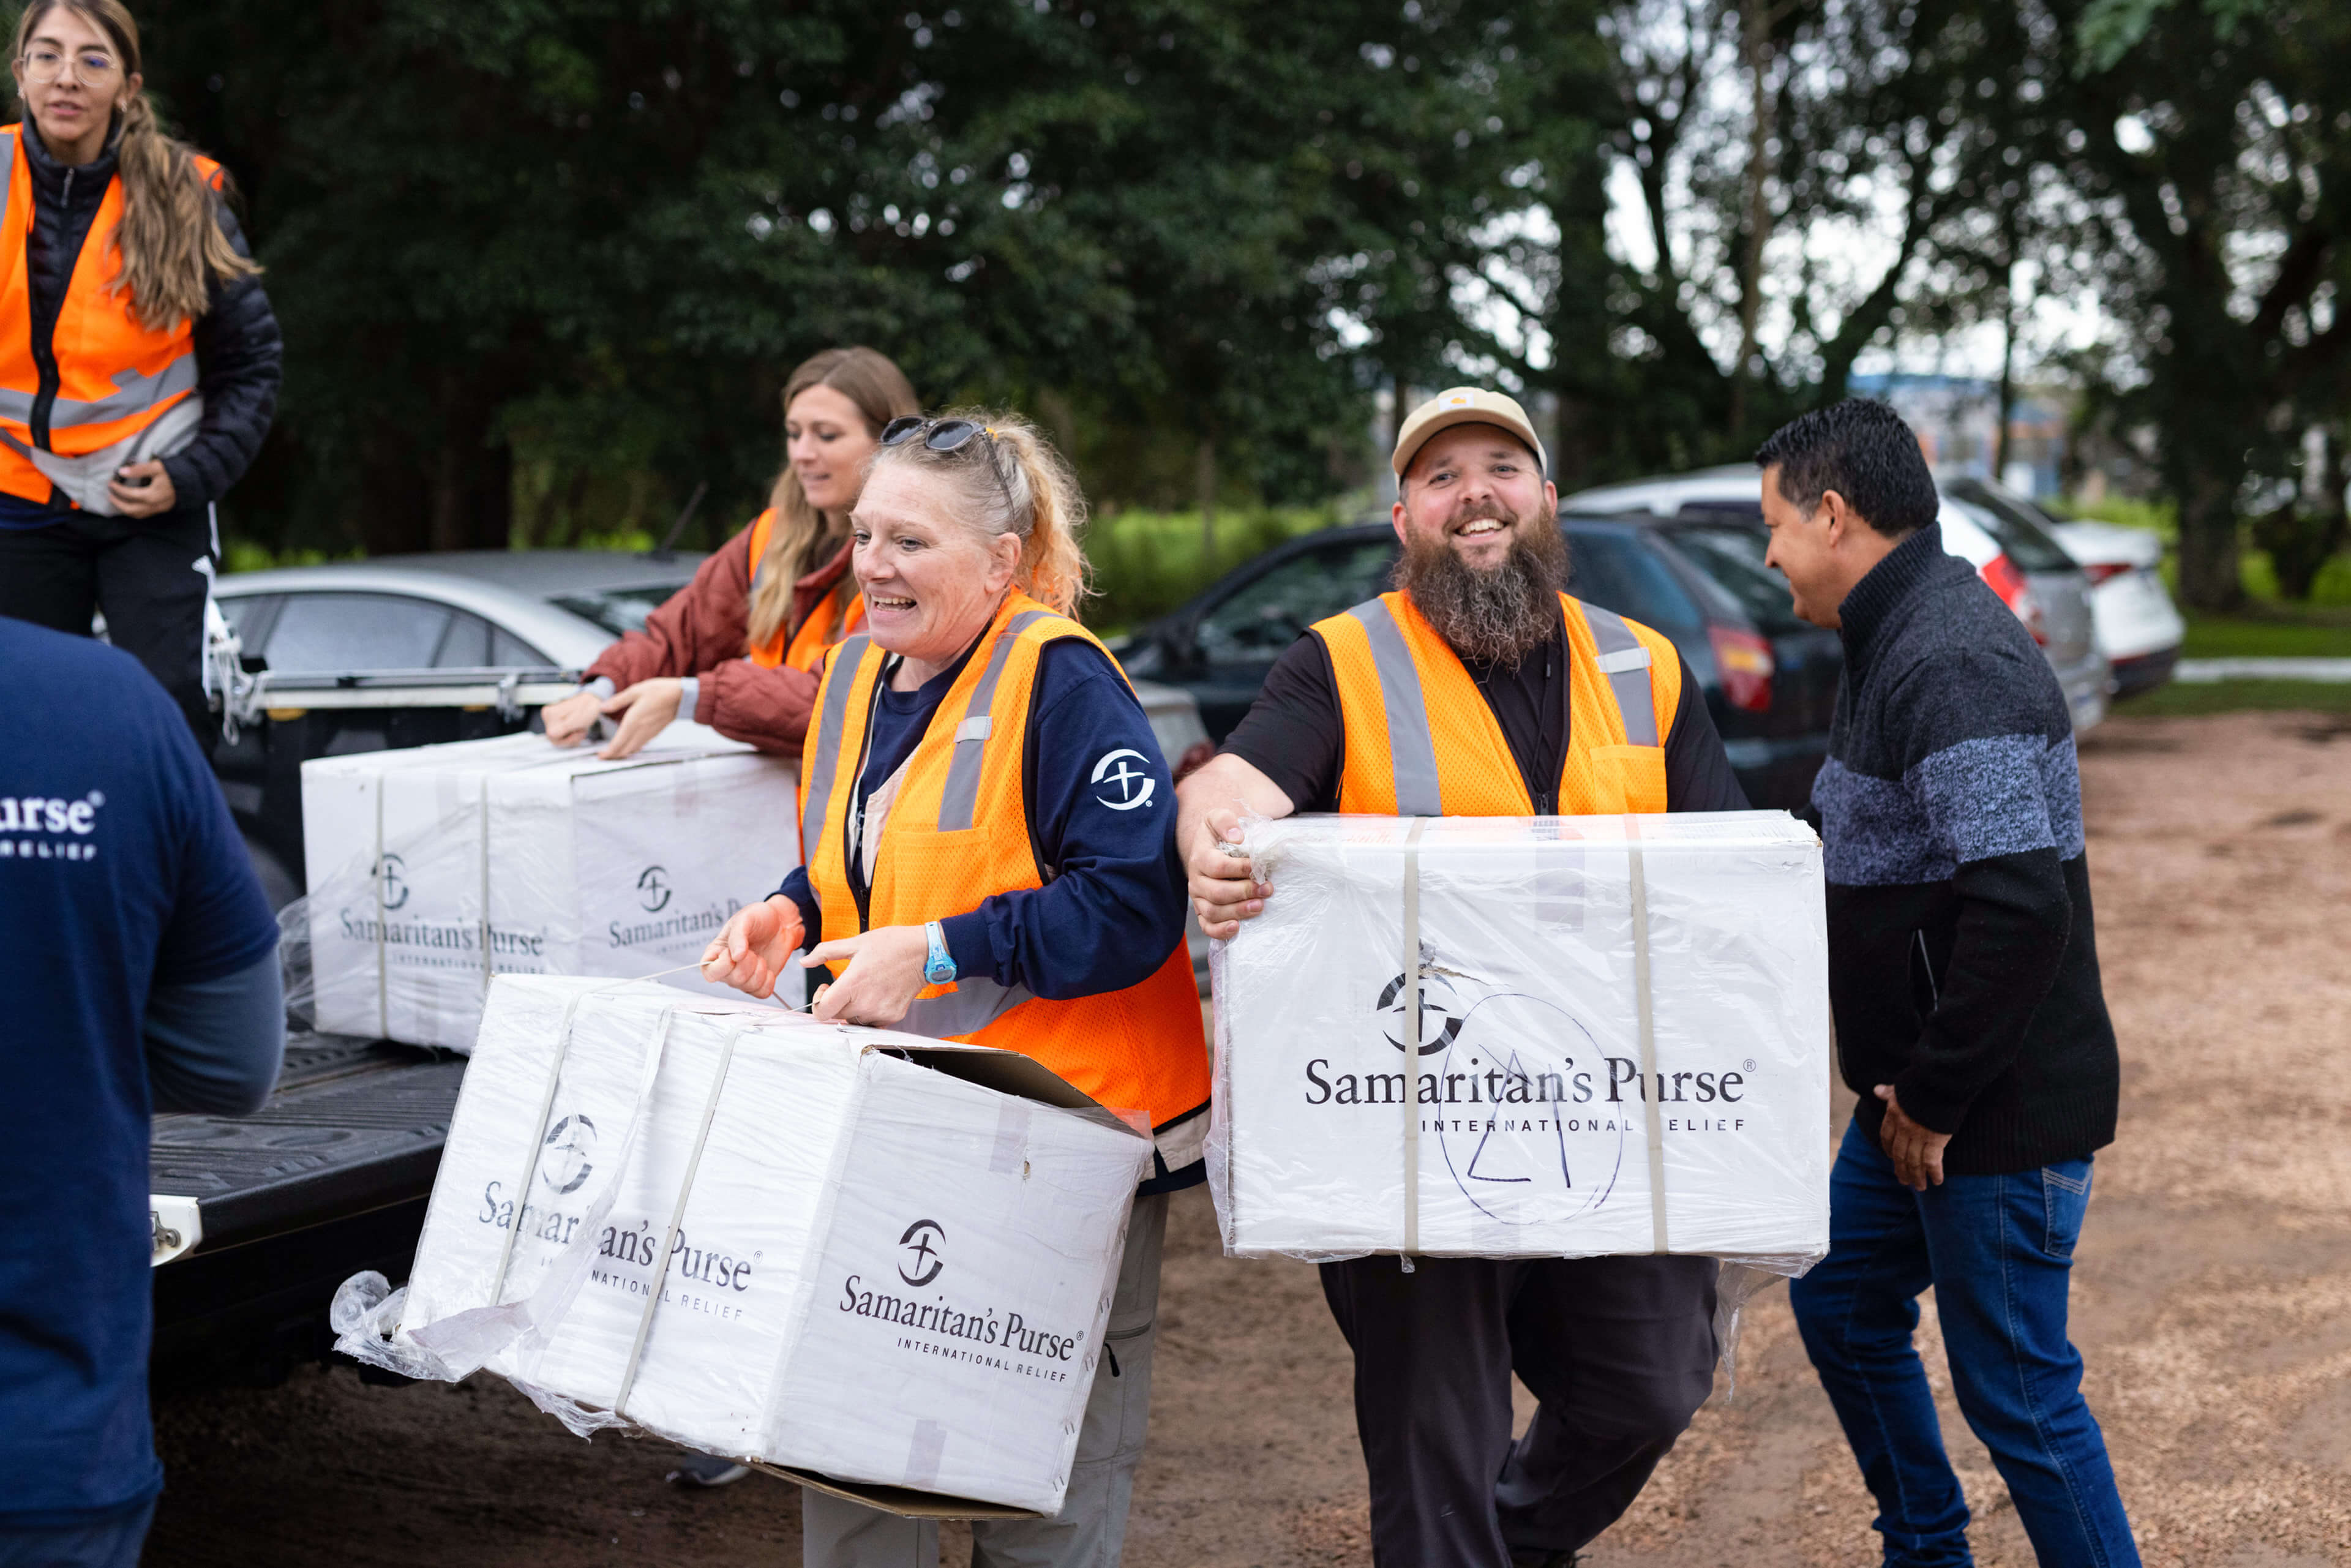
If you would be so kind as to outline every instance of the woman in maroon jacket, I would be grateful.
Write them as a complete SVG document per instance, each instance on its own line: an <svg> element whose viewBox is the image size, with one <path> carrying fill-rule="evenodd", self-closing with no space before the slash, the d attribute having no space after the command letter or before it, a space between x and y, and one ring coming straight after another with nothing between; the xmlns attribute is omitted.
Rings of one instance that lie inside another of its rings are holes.
<svg viewBox="0 0 2351 1568"><path fill-rule="evenodd" d="M590 665L580 692L543 710L547 735L559 747L578 744L599 716L618 717L617 732L598 755L613 759L632 754L683 715L766 752L797 752L809 724L822 653L862 621L862 608L849 565L848 517L882 430L892 419L921 412L909 382L888 358L867 347L821 351L796 369L783 391L788 458L765 512L705 560L689 583Z"/></svg>

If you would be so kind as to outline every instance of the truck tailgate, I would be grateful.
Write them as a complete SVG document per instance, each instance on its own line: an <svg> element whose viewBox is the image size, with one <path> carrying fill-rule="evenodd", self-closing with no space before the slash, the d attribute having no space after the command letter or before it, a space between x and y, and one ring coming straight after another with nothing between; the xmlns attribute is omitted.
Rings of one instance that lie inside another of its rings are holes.
<svg viewBox="0 0 2351 1568"><path fill-rule="evenodd" d="M153 1119L150 1177L160 1227L194 1206L195 1245L155 1268L155 1373L166 1384L220 1377L266 1383L325 1349L328 1303L340 1281L366 1268L405 1279L465 1066L464 1061L400 1045L300 1032L290 1038L279 1087L265 1108L252 1116L159 1115Z"/></svg>

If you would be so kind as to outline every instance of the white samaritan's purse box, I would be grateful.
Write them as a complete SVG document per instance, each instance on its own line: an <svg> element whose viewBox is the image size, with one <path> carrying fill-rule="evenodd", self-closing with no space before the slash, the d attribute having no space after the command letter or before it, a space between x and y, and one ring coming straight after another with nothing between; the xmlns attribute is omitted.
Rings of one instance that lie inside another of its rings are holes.
<svg viewBox="0 0 2351 1568"><path fill-rule="evenodd" d="M955 1515L1060 1511L1110 1310L1134 1192L1151 1167L1151 1142L1024 1055L820 1021L768 1006L709 1002L652 984L501 975L495 983L455 1114L405 1298L385 1303L391 1345L438 1357L431 1375L459 1378L479 1366L508 1377L578 1429L632 1425L705 1451L766 1464L899 1511Z"/></svg>
<svg viewBox="0 0 2351 1568"><path fill-rule="evenodd" d="M1244 844L1274 894L1213 956L1217 1040L1209 1176L1228 1251L1243 1256L1711 1254L1797 1273L1827 1249L1830 1030L1822 859L1818 837L1782 811L1552 819L1303 817L1249 824ZM1407 1006L1415 968L1421 999L1417 1031Z"/></svg>
<svg viewBox="0 0 2351 1568"><path fill-rule="evenodd" d="M490 977L505 972L637 977L695 962L733 912L770 894L798 862L794 768L690 722L676 722L629 759L599 761L591 747L558 750L537 734L309 760L301 770L315 1028L463 1051L472 1048ZM734 995L687 973L671 983L713 994Z"/></svg>

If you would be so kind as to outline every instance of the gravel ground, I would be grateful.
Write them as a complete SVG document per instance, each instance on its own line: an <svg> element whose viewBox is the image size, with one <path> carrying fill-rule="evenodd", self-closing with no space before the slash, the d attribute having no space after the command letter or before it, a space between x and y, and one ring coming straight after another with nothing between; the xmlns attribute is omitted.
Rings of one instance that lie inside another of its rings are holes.
<svg viewBox="0 0 2351 1568"><path fill-rule="evenodd" d="M2351 1563L2351 1030L2344 915L2351 910L2351 722L2332 715L2249 714L2110 722L2084 748L2085 788L2105 980L2126 1059L2121 1140L2100 1157L2073 1292L2074 1334L2147 1562L2169 1568L2286 1568ZM307 1373L277 1390L177 1396L158 1408L159 1435L172 1477L147 1557L156 1564L382 1564L797 1563L796 1490L760 1477L711 1494L664 1486L674 1450L658 1441L575 1440L501 1385L369 1388L345 1368ZM1349 1363L1307 1266L1223 1260L1204 1195L1180 1198L1171 1223L1152 1444L1139 1478L1127 1562L1134 1568L1369 1564L1364 1490L1349 1403ZM1604 1568L1874 1563L1870 1503L1798 1346L1782 1289L1749 1309L1736 1398L1710 1403L1636 1506L1591 1552ZM1986 1568L2018 1568L2032 1558L2004 1490L1949 1401L1930 1313L1922 1333ZM967 1563L967 1540L950 1530L947 1563Z"/></svg>

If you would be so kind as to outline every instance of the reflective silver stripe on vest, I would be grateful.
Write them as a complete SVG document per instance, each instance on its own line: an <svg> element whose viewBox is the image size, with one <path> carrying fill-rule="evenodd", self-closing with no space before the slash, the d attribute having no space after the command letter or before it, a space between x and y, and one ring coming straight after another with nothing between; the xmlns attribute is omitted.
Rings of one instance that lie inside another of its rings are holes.
<svg viewBox="0 0 2351 1568"><path fill-rule="evenodd" d="M1628 744L1653 747L1659 744L1656 725L1651 653L1620 615L1584 602L1581 606L1599 654L1598 666L1609 680Z"/></svg>
<svg viewBox="0 0 2351 1568"><path fill-rule="evenodd" d="M817 755L811 761L806 760L810 786L801 825L801 856L804 866L814 862L838 766L850 689L871 638L863 632L841 642L831 672L821 693L820 739Z"/></svg>
<svg viewBox="0 0 2351 1568"><path fill-rule="evenodd" d="M53 431L112 422L141 413L172 397L195 389L198 383L198 365L193 351L186 351L152 377L131 368L116 372L111 379L118 391L100 399L86 402L61 397L53 400L50 424ZM0 388L0 418L29 423L37 399L35 394Z"/></svg>
<svg viewBox="0 0 2351 1568"><path fill-rule="evenodd" d="M1037 609L1014 615L998 637L987 664L975 687L956 731L956 743L941 800L936 826L941 832L971 828L992 723L990 717L993 694L1020 632L1052 612Z"/></svg>
<svg viewBox="0 0 2351 1568"><path fill-rule="evenodd" d="M1441 792L1428 720L1416 668L1400 631L1384 601L1373 600L1347 611L1365 627L1381 688L1391 752L1396 815L1432 816L1442 814Z"/></svg>
<svg viewBox="0 0 2351 1568"><path fill-rule="evenodd" d="M0 214L4 214L12 188L15 167L17 160L16 131L13 130L0 134Z"/></svg>
<svg viewBox="0 0 2351 1568"><path fill-rule="evenodd" d="M1025 987L1008 988L985 977L958 978L955 991L935 998L915 1000L897 1028L908 1032L939 1040L972 1035L1035 996Z"/></svg>

